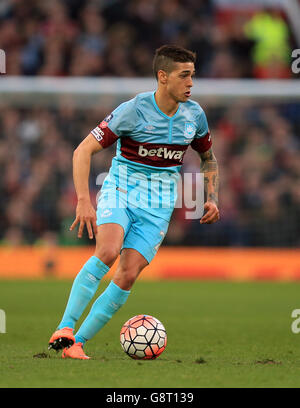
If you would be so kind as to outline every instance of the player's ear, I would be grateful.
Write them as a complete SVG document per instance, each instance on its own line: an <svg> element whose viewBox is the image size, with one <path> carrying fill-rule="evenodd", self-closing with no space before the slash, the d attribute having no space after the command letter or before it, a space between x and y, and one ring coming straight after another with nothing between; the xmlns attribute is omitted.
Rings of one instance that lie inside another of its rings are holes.
<svg viewBox="0 0 300 408"><path fill-rule="evenodd" d="M167 72L163 70L160 70L157 72L158 82L162 82L160 83L165 84L167 83L168 76Z"/></svg>

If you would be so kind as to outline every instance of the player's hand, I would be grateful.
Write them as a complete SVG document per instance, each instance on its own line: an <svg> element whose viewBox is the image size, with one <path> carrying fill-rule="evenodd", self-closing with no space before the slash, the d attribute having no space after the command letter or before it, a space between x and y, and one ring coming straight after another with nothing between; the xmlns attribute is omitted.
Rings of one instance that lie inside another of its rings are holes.
<svg viewBox="0 0 300 408"><path fill-rule="evenodd" d="M220 216L219 215L219 211L217 206L215 202L211 201L207 201L204 205L204 210L205 212L200 221L201 224L211 224L219 220Z"/></svg>
<svg viewBox="0 0 300 408"><path fill-rule="evenodd" d="M96 217L97 219L96 212L89 199L86 200L79 200L77 204L76 213L76 217L73 223L70 228L70 232L74 229L77 224L79 224L78 233L78 238L82 238L84 228L85 224L86 226L90 240L95 236L97 232Z"/></svg>

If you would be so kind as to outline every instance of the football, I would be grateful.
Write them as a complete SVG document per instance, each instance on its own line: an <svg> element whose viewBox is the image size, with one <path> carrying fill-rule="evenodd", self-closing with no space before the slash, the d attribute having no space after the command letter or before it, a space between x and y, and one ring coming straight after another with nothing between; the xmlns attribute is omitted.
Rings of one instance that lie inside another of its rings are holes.
<svg viewBox="0 0 300 408"><path fill-rule="evenodd" d="M137 315L128 320L123 326L120 333L120 342L123 349L127 355L134 359L148 360L157 358L165 349L167 342L167 336L166 331L162 323L157 319L149 315Z"/></svg>

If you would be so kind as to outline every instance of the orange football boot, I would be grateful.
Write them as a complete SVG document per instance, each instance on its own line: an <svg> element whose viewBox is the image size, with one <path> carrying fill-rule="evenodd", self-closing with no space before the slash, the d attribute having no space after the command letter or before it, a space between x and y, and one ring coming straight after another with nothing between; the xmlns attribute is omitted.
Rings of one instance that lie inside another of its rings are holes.
<svg viewBox="0 0 300 408"><path fill-rule="evenodd" d="M49 341L48 350L53 349L57 351L66 347L68 347L72 346L75 342L75 338L73 334L74 329L67 327L65 327L54 332Z"/></svg>
<svg viewBox="0 0 300 408"><path fill-rule="evenodd" d="M91 358L84 354L83 348L83 344L81 342L77 342L70 347L64 349L62 354L62 358L68 358L79 359L86 360Z"/></svg>

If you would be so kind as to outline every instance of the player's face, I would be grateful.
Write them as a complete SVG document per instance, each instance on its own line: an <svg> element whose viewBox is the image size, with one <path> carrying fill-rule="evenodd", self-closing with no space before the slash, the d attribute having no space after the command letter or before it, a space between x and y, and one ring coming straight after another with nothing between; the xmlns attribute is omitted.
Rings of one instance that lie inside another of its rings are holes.
<svg viewBox="0 0 300 408"><path fill-rule="evenodd" d="M193 77L195 74L195 70L193 62L180 63L176 62L178 63L174 63L174 69L168 74L167 79L167 89L170 96L177 102L186 102L191 95L191 89L193 85Z"/></svg>

